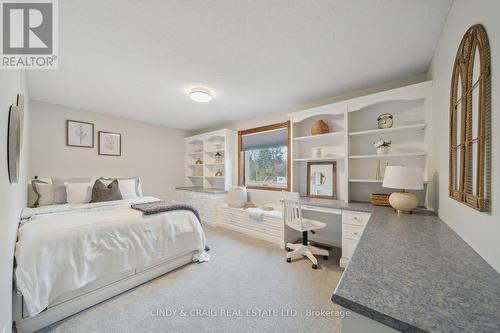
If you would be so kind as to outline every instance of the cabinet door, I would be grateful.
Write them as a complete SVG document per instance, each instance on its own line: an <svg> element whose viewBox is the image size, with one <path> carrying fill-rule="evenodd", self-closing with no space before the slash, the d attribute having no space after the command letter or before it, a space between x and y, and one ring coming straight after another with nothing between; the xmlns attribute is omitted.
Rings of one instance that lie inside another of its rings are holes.
<svg viewBox="0 0 500 333"><path fill-rule="evenodd" d="M352 256L354 252L358 242L356 240L346 239L348 238L343 238L342 243L342 257L348 259L350 259Z"/></svg>

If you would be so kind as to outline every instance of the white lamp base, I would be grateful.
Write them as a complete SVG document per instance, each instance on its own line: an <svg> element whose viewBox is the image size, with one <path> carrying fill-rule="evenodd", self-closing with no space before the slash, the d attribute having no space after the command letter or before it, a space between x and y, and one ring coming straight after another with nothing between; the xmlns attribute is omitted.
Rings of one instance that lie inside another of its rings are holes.
<svg viewBox="0 0 500 333"><path fill-rule="evenodd" d="M417 196L411 193L405 192L395 192L390 195L389 200L390 205L399 213L409 213L411 214L414 209L418 207L418 200Z"/></svg>

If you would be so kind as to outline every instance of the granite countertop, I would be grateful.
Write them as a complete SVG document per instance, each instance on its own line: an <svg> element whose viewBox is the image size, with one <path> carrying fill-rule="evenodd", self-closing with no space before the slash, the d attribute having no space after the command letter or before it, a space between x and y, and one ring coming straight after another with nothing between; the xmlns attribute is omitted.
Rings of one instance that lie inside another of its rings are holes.
<svg viewBox="0 0 500 333"><path fill-rule="evenodd" d="M197 187L191 186L193 187L177 187L174 189L181 190L196 192L212 194L222 194L227 193L227 191L223 189L213 188L209 188Z"/></svg>
<svg viewBox="0 0 500 333"><path fill-rule="evenodd" d="M352 202L346 203L345 201L339 200L322 199L306 197L300 197L300 203L303 205L308 205L312 206L328 208L346 210L356 211L363 212L373 212L374 206L369 203L363 202Z"/></svg>
<svg viewBox="0 0 500 333"><path fill-rule="evenodd" d="M403 332L500 332L500 275L448 226L436 216L418 212L412 215L396 215L391 208L375 207L355 252L332 297L333 302L355 312Z"/></svg>

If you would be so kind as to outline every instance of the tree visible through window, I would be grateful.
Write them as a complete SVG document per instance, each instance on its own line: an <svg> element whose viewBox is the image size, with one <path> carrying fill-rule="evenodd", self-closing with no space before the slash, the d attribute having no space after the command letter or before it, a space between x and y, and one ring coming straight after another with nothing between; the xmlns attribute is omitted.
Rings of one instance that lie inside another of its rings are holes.
<svg viewBox="0 0 500 333"><path fill-rule="evenodd" d="M245 152L245 164L246 168L245 177L245 184L248 185L271 186L287 186L287 163L288 147L284 146L280 147L275 147L250 150Z"/></svg>
<svg viewBox="0 0 500 333"><path fill-rule="evenodd" d="M288 152L289 138L289 122L288 122L246 130L239 132L239 183L250 188L256 188L276 190L289 189L289 180L288 182L290 160Z"/></svg>

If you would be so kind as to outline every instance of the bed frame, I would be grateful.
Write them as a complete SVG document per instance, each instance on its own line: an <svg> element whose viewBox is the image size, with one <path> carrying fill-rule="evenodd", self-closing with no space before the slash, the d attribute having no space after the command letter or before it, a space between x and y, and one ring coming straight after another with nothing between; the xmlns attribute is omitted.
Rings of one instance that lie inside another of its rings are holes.
<svg viewBox="0 0 500 333"><path fill-rule="evenodd" d="M157 261L153 264L128 270L122 273L97 280L75 291L62 295L52 302L47 309L33 317L29 317L23 302L23 297L15 292L13 294L13 329L20 333L29 332L33 332L90 307L137 286L187 264L192 262L194 251L171 258Z"/></svg>

